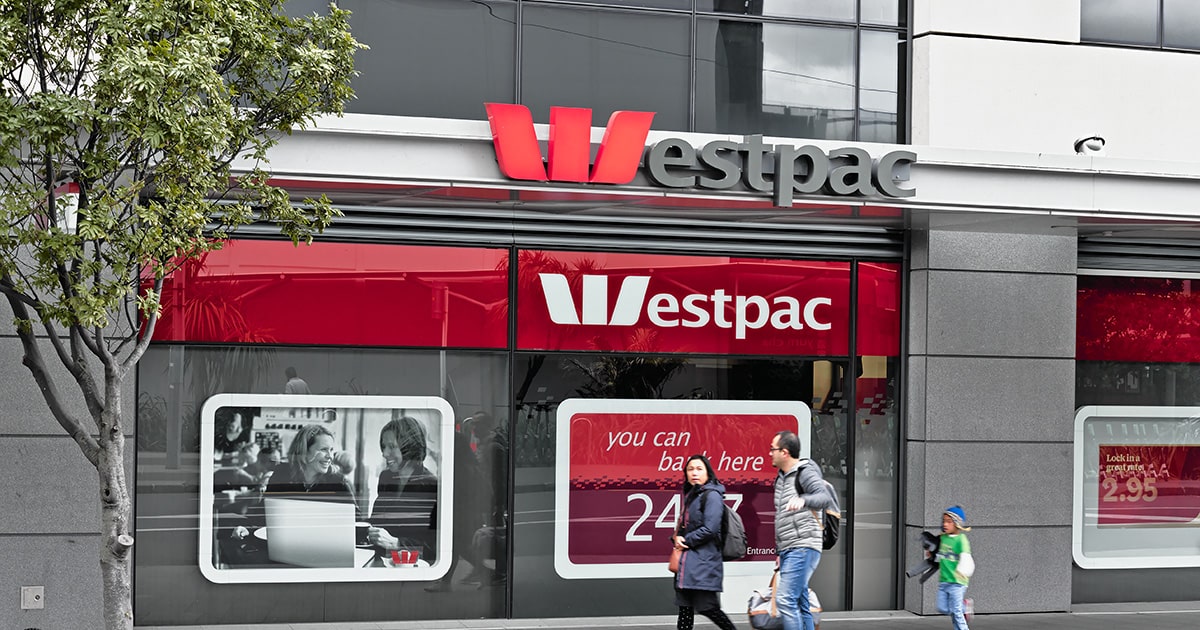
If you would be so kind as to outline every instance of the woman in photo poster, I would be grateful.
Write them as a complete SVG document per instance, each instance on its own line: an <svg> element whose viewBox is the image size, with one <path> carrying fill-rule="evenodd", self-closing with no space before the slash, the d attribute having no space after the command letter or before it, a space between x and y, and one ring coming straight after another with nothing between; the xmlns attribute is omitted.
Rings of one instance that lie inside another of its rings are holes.
<svg viewBox="0 0 1200 630"><path fill-rule="evenodd" d="M250 419L244 409L223 409L218 412L214 437L214 461L220 465L229 466L237 466L239 449L250 441Z"/></svg>
<svg viewBox="0 0 1200 630"><path fill-rule="evenodd" d="M413 417L398 415L384 426L380 434L380 447L386 464L378 479L378 495L371 512L368 540L377 547L386 550L418 550L420 558L432 564L435 560L436 508L439 486L438 478L424 464L429 452L427 433L423 424Z"/></svg>
<svg viewBox="0 0 1200 630"><path fill-rule="evenodd" d="M356 518L362 518L345 468L349 460L345 453L339 453L335 448L336 441L331 431L321 424L308 424L298 430L289 447L287 463L276 467L266 486L265 495L292 498L311 498L320 500L351 503L355 505Z"/></svg>

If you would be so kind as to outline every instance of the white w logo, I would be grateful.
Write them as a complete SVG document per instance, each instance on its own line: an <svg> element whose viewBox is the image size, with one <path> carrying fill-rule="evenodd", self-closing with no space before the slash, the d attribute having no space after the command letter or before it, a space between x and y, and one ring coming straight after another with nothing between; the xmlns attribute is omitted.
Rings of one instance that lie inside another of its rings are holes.
<svg viewBox="0 0 1200 630"><path fill-rule="evenodd" d="M600 325L631 326L638 322L646 296L650 276L629 276L624 279L610 319L607 312L608 300L608 276L582 275L582 317L577 313L566 275L558 274L543 274L539 276L551 320L556 324L567 325Z"/></svg>

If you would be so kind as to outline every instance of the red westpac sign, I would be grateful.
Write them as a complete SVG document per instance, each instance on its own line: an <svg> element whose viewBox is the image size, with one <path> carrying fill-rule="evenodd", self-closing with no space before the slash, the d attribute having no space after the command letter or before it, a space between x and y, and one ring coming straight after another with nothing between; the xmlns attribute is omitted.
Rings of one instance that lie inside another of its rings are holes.
<svg viewBox="0 0 1200 630"><path fill-rule="evenodd" d="M625 184L632 181L640 165L646 139L654 116L652 112L616 111L611 115L594 163L589 174L592 110L584 108L550 107L550 133L548 147L548 170L544 165L534 128L530 110L525 106L513 104L484 103L492 132L497 159L501 172L511 179L587 183Z"/></svg>
<svg viewBox="0 0 1200 630"><path fill-rule="evenodd" d="M683 138L663 138L647 147L646 142L654 112L617 111L612 114L589 174L591 110L584 108L550 107L547 169L543 161L530 110L523 105L485 103L500 171L509 178L521 180L611 184L630 184L644 161L647 181L666 188L724 190L737 188L770 195L778 207L792 207L795 193L905 198L915 196L915 189L900 187L899 182L908 180L908 165L917 161L915 152L904 150L889 151L876 159L863 148L848 145L827 150L812 145L766 144L761 134L746 135L741 142L719 138L697 148Z"/></svg>
<svg viewBox="0 0 1200 630"><path fill-rule="evenodd" d="M522 251L518 260L517 317L517 348L523 350L716 353L721 354L841 356L849 352L850 265L846 262L587 252Z"/></svg>

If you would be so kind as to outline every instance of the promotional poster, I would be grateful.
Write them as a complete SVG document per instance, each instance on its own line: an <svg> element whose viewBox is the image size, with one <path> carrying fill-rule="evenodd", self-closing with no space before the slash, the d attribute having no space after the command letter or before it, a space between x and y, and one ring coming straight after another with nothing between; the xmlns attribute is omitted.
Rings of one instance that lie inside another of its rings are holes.
<svg viewBox="0 0 1200 630"><path fill-rule="evenodd" d="M1088 569L1190 567L1200 565L1200 407L1087 406L1078 410L1075 428L1075 479L1073 553L1077 564Z"/></svg>
<svg viewBox="0 0 1200 630"><path fill-rule="evenodd" d="M680 516L684 465L692 454L706 454L726 491L725 502L742 517L747 531L748 556L725 564L726 576L769 574L775 562L773 486L777 474L768 451L774 434L788 429L801 437L801 458L808 457L811 423L810 408L798 401L567 399L557 409L555 567L558 574L566 579L591 578L663 577L670 536Z"/></svg>
<svg viewBox="0 0 1200 630"><path fill-rule="evenodd" d="M304 393L307 386L298 378L288 382L289 395L219 394L208 399L202 409L199 547L199 567L206 578L215 583L394 581L426 581L443 577L450 565L454 419L449 404L441 398L412 396L321 396Z"/></svg>

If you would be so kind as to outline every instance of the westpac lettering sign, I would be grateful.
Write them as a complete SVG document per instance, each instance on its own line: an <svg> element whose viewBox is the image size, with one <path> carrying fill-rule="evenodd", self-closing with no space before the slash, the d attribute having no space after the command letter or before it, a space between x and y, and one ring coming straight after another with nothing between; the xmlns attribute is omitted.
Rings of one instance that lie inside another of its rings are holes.
<svg viewBox="0 0 1200 630"><path fill-rule="evenodd" d="M814 297L803 303L793 296L777 295L770 299L759 295L736 295L717 288L711 294L697 293L676 294L664 292L645 299L651 276L626 276L622 282L612 312L608 311L608 275L582 275L581 312L577 311L567 278L561 274L538 274L550 319L557 325L633 326L639 322L643 313L650 324L662 328L700 328L713 327L733 330L735 339L745 339L748 329L760 329L768 325L777 330L830 330L832 324L817 317L817 307L832 305L829 297ZM732 322L726 312L732 307Z"/></svg>
<svg viewBox="0 0 1200 630"><path fill-rule="evenodd" d="M695 353L774 355L838 356L848 353L851 289L851 265L842 261L789 260L689 255L521 250L517 260L516 343L520 350Z"/></svg>
<svg viewBox="0 0 1200 630"><path fill-rule="evenodd" d="M647 178L653 183L667 188L727 190L740 185L752 191L772 194L774 204L783 207L791 207L795 193L902 198L915 196L915 188L902 188L899 182L906 181L907 166L917 161L915 152L904 150L890 151L876 159L859 147L841 147L827 152L813 145L765 144L762 135L746 135L742 142L715 140L699 148L680 138L667 138L645 146L654 112L617 111L611 114L593 166L590 159L591 109L584 108L551 107L548 156L544 163L529 109L523 105L485 103L500 172L511 179L621 185L631 183L644 163Z"/></svg>

